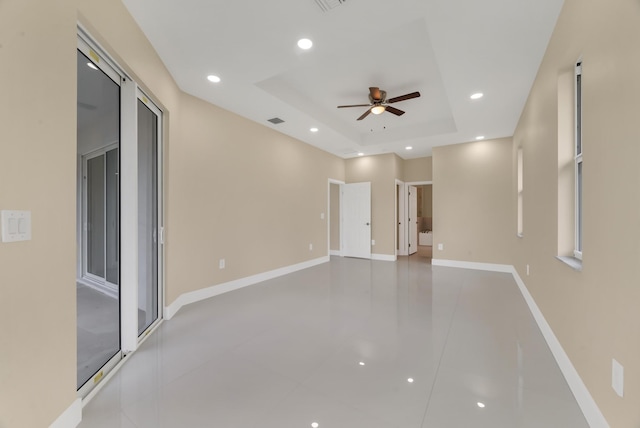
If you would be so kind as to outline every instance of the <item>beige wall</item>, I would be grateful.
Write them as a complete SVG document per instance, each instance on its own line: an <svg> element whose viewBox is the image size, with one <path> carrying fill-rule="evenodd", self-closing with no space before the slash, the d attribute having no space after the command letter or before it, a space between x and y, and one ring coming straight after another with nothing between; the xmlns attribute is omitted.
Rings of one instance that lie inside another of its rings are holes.
<svg viewBox="0 0 640 428"><path fill-rule="evenodd" d="M438 259L459 260L490 263L506 263L510 257L509 249L512 244L511 236L515 234L515 208L512 202L512 139L499 139L480 142L437 147L433 151L433 202L434 258ZM442 252L436 248L439 242L445 246Z"/></svg>
<svg viewBox="0 0 640 428"><path fill-rule="evenodd" d="M423 158L408 159L403 161L404 172L402 180L406 182L432 181L432 165L433 157L421 157Z"/></svg>
<svg viewBox="0 0 640 428"><path fill-rule="evenodd" d="M179 143L171 144L170 157L169 226L170 264L168 268L168 302L175 300L180 294L328 255L327 224L328 178L343 179L343 160L334 156L186 94L181 94L179 107ZM226 258L225 270L214 269L220 258ZM259 195L252 190L260 185Z"/></svg>
<svg viewBox="0 0 640 428"><path fill-rule="evenodd" d="M566 0L560 17L513 140L524 148L524 238L514 240L515 256L512 261L592 395L612 427L640 427L640 366L639 362L640 350L640 273L637 268L640 257L640 192L637 160L640 154L637 123L640 112L640 58L637 54L640 37L640 5L638 1L622 0L613 2ZM559 90L564 74L571 73L575 63L581 56L583 60L584 235L583 271L579 272L554 259L565 230L558 230L558 212L566 208L559 206L557 198L560 142L571 116L558 109L558 96L568 98ZM611 358L618 360L624 367L625 383L625 398L618 397L611 387ZM526 264L530 264L531 274L526 276Z"/></svg>
<svg viewBox="0 0 640 428"><path fill-rule="evenodd" d="M46 427L74 401L76 385L75 265L76 99L76 13L73 1L40 2L21 0L3 0L0 7L0 209L30 210L32 214L32 241L0 245L0 427Z"/></svg>
<svg viewBox="0 0 640 428"><path fill-rule="evenodd" d="M421 185L417 187L421 188L421 212L418 214L424 217L433 217L433 205L432 200L433 194L432 190L433 186L431 185Z"/></svg>

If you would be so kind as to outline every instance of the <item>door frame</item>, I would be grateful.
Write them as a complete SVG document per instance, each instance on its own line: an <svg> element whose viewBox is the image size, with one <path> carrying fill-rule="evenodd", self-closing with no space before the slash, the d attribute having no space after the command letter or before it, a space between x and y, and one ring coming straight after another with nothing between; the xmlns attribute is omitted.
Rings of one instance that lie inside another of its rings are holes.
<svg viewBox="0 0 640 428"><path fill-rule="evenodd" d="M106 238L104 243L105 249L104 255L105 261L105 277L103 278L88 272L88 228L88 205L88 195L87 176L88 160L104 155L106 160L106 153L119 148L119 142L114 142L105 146L81 155L81 205L80 209L81 213L80 239L81 245L80 264L80 276L76 279L82 283L114 298L118 298L118 284L114 284L108 281L106 277ZM106 235L106 203L103 208L105 215L105 237Z"/></svg>
<svg viewBox="0 0 640 428"><path fill-rule="evenodd" d="M410 186L433 185L433 180L427 181L421 181L405 182L404 190L405 200L405 213L404 217L405 226L408 222L408 199L409 195L408 194ZM408 250L409 228L405 227L405 237L404 255L408 255Z"/></svg>
<svg viewBox="0 0 640 428"><path fill-rule="evenodd" d="M153 100L139 87L137 87L137 100L140 100L157 118L156 128L157 136L156 177L157 181L156 185L157 199L157 286L157 319L147 327L143 332L138 335L137 342L138 347L144 340L159 324L163 320L164 298L164 247L163 186L163 129L164 119L163 112ZM128 322L135 322L137 327L137 316L138 312L136 311L136 317ZM138 291L136 287L136 306L138 306ZM127 314L129 317L133 312ZM138 105L136 101L136 110Z"/></svg>
<svg viewBox="0 0 640 428"><path fill-rule="evenodd" d="M333 255L343 256L342 248L343 246L343 212L342 187L345 183L344 181L328 178L327 209L327 256L332 256L331 243L331 223L337 220L339 227L339 249L336 255L335 251ZM337 184L339 188L339 218L334 220L331 216L331 184Z"/></svg>
<svg viewBox="0 0 640 428"><path fill-rule="evenodd" d="M405 183L399 179L395 179L395 236L396 256L403 256L407 255L406 246L406 239L407 235L405 231L406 227L405 213L406 209L405 204Z"/></svg>
<svg viewBox="0 0 640 428"><path fill-rule="evenodd" d="M120 119L119 127L120 141L110 143L104 146L86 153L78 154L76 166L78 177L82 182L77 188L76 207L78 216L76 220L78 235L76 240L82 254L78 254L77 261L80 265L77 269L76 281L83 279L86 259L84 228L83 224L86 198L85 191L86 187L83 180L86 160L106 153L117 147L119 151L119 172L122 173L122 143L123 123ZM77 38L77 50L88 58L106 75L119 86L120 96L120 114L122 114L123 73L108 58L91 40L85 31L78 27ZM90 399L99 389L103 383L101 382L113 368L123 361L124 354L122 346L122 337L123 327L121 314L122 308L122 294L118 291L107 294L118 298L120 311L118 317L120 340L120 346L111 358L90 378L77 390L77 396L84 399ZM120 208L119 218L121 224L122 218L122 195L121 180L118 181L120 196L119 204ZM119 260L122 261L122 228L120 223L119 251ZM119 290L122 286L122 276L120 276L120 283ZM106 283L106 271L104 280Z"/></svg>

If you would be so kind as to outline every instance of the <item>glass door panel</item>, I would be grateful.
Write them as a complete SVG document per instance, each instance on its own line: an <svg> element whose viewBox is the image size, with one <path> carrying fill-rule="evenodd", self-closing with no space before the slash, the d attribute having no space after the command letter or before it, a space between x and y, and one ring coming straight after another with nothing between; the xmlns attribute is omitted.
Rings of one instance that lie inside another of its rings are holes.
<svg viewBox="0 0 640 428"><path fill-rule="evenodd" d="M121 357L120 332L119 247L120 233L119 184L120 94L119 80L111 78L106 72L113 73L93 51L84 54L80 48L77 53L77 152L79 161L78 200L78 209L80 225L78 229L78 276L76 281L77 299L77 386L81 394L100 380L108 367Z"/></svg>
<svg viewBox="0 0 640 428"><path fill-rule="evenodd" d="M138 204L139 208L138 233L139 268L138 295L138 334L141 334L158 319L158 193L158 116L142 101L138 99Z"/></svg>

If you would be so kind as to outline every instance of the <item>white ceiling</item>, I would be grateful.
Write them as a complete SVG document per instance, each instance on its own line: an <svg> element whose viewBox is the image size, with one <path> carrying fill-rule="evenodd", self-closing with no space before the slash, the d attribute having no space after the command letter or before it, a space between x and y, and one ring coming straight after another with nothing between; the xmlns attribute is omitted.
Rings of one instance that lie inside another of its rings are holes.
<svg viewBox="0 0 640 428"><path fill-rule="evenodd" d="M431 147L471 141L480 135L490 138L512 136L561 8L563 0L350 0L324 13L314 0L225 1L214 0L122 0L153 45L182 90L252 120L344 158L355 157L359 151L368 155L394 152L406 159L431 155ZM368 86L376 86L387 91L389 98L420 90L421 97L393 104L407 113L399 117L387 112L355 121L367 108L336 109L336 105L368 103ZM315 44L307 52L297 47L297 39L310 38ZM222 81L214 85L205 78L211 73L220 76ZM474 101L468 97L475 92L485 93L482 99ZM273 125L266 120L280 117L285 123ZM310 133L310 127L320 128L318 133Z"/></svg>

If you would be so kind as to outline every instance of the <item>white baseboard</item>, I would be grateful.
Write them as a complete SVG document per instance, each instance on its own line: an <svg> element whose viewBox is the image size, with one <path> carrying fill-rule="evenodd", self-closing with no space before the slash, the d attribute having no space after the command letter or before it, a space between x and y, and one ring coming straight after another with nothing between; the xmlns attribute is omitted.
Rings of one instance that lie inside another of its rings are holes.
<svg viewBox="0 0 640 428"><path fill-rule="evenodd" d="M508 273L512 273L513 269L511 265L496 264L475 262L458 261L454 260L436 259L432 259L432 265L435 266L453 267L458 268L471 269L487 271Z"/></svg>
<svg viewBox="0 0 640 428"><path fill-rule="evenodd" d="M164 308L164 319L169 320L175 315L182 306L193 303L212 297L228 292L243 288L261 282L291 273L318 265L324 263L329 262L329 255L316 259L262 273L228 282L215 285L204 289L198 290L180 295L174 302Z"/></svg>
<svg viewBox="0 0 640 428"><path fill-rule="evenodd" d="M386 261L397 261L397 257L396 255L378 254L373 254L372 252L371 256L371 260Z"/></svg>
<svg viewBox="0 0 640 428"><path fill-rule="evenodd" d="M595 428L609 428L609 425L600 410L559 341L517 272L514 266L510 265L493 264L450 260L432 259L432 265L481 270L507 273L511 273L521 292L539 328L570 388L590 427Z"/></svg>
<svg viewBox="0 0 640 428"><path fill-rule="evenodd" d="M341 251L339 250L330 250L330 256L342 256Z"/></svg>
<svg viewBox="0 0 640 428"><path fill-rule="evenodd" d="M551 351L568 384L590 427L595 428L609 428L609 425L600 410L560 343L531 295L514 267L512 265L512 274L527 304Z"/></svg>
<svg viewBox="0 0 640 428"><path fill-rule="evenodd" d="M82 400L78 398L74 400L74 401L69 408L67 408L48 428L76 428L80 423L82 419Z"/></svg>

